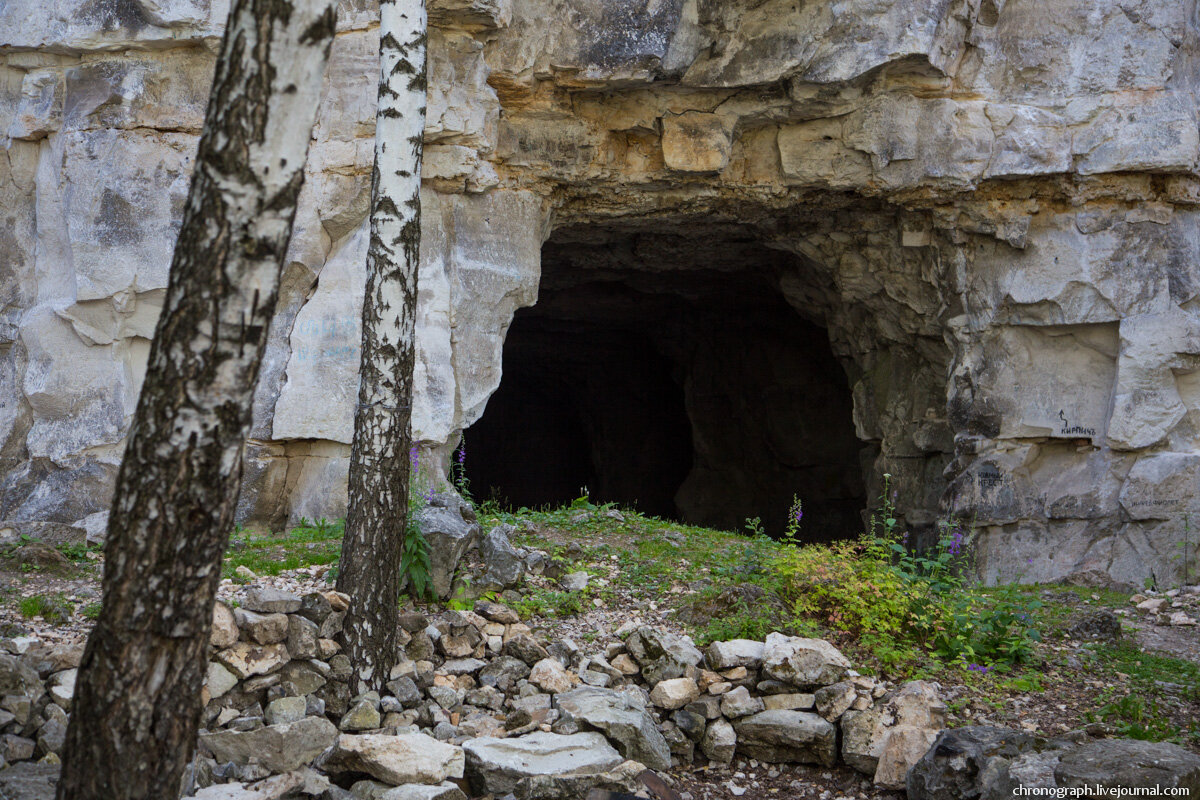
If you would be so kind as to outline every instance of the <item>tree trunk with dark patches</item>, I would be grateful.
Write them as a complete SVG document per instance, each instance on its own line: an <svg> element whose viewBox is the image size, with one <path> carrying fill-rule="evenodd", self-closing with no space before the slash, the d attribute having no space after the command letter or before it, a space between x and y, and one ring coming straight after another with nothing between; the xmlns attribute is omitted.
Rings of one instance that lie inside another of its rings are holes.
<svg viewBox="0 0 1200 800"><path fill-rule="evenodd" d="M343 642L354 669L354 692L382 689L397 658L397 628L403 536L407 520L414 333L420 230L420 167L426 103L426 12L424 0L381 0L381 51L367 284L364 298L360 386L349 472L349 506L337 586L353 598L343 628Z"/></svg>
<svg viewBox="0 0 1200 800"><path fill-rule="evenodd" d="M66 742L57 800L168 800L179 796L182 775L194 749L206 671L213 605L241 478L243 445L251 423L251 399L276 301L280 270L287 248L336 17L333 0L234 0L221 49L189 194L172 262L165 304L151 348L148 369L115 490L108 529L101 613L83 655Z"/></svg>

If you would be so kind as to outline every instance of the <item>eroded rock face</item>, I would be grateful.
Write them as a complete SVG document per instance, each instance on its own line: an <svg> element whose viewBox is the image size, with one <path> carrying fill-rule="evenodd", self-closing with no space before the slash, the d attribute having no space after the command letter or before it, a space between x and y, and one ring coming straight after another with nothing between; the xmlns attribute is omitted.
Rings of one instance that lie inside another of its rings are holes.
<svg viewBox="0 0 1200 800"><path fill-rule="evenodd" d="M1183 513L1200 511L1193 485L1200 470L1200 290L1196 8L1192 0L1144 0L1134 14L1119 0L847 0L834 15L823 3L662 3L635 9L608 0L433 2L414 431L424 468L437 479L461 431L479 418L500 381L502 341L515 310L537 300L543 240L573 228L629 250L635 272L653 275L665 265L639 256L638 242L706 230L690 252L730 254L718 268L763 280L806 320L823 328L850 384L854 433L867 451L855 496L878 497L885 472L907 524L922 530L948 512L973 522L985 578L1175 580ZM157 317L196 142L226 5L187 0L17 4L0 9L0 126L5 132L0 184L6 203L0 229L0 532L64 539L100 532ZM375 37L369 3L344 6L255 407L240 519L267 527L342 513L356 370L373 129ZM752 243L789 257L754 270L731 244ZM712 478L699 471L686 477L695 497ZM785 426L777 441L799 441Z"/></svg>

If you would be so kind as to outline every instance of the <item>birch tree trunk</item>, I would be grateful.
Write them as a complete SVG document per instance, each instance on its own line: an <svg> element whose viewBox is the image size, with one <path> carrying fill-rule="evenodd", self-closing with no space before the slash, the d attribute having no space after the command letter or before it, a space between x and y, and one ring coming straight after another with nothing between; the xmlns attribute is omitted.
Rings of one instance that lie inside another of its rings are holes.
<svg viewBox="0 0 1200 800"><path fill-rule="evenodd" d="M191 186L173 258L165 303L151 348L148 370L118 477L108 529L101 614L88 641L79 674L57 793L58 800L168 800L179 796L183 771L193 753L206 669L213 605L241 478L243 445L251 422L251 399L274 309L281 265L287 248L336 17L334 0L234 0L220 52Z"/></svg>
<svg viewBox="0 0 1200 800"><path fill-rule="evenodd" d="M382 689L397 658L397 628L402 545L408 510L409 456L415 314L420 233L420 169L426 105L426 12L424 0L380 0L380 67L367 284L364 297L360 386L349 472L349 508L336 586L353 598L343 627L343 641L355 672L354 693Z"/></svg>

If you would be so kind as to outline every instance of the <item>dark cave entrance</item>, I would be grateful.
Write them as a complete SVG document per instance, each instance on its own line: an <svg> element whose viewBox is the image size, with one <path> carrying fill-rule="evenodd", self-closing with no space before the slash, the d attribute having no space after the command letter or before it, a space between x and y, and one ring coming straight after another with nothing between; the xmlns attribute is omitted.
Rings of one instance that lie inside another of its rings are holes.
<svg viewBox="0 0 1200 800"><path fill-rule="evenodd" d="M502 381L481 419L466 432L467 476L476 498L493 497L509 507L559 505L577 498L585 485L593 501L630 505L647 514L724 529L743 529L748 518L760 517L767 532L781 534L794 494L804 501L804 538L816 541L853 536L861 530L865 497L862 442L857 439L852 419L852 399L845 369L833 354L825 329L801 317L778 289L781 271L796 269L796 256L769 249L740 231L654 232L587 228L561 229L544 247L539 303L518 311L505 340Z"/></svg>

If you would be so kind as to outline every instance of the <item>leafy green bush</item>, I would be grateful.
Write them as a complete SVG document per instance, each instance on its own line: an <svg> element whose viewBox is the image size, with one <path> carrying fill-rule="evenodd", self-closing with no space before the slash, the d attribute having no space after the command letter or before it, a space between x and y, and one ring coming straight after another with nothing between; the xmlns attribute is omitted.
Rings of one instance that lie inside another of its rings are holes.
<svg viewBox="0 0 1200 800"><path fill-rule="evenodd" d="M817 623L849 635L874 651L886 667L912 663L915 647L946 661L966 666L987 663L1004 666L1029 661L1040 635L1032 619L1041 602L1023 598L1014 588L987 595L964 581L969 563L967 535L959 524L942 524L938 543L927 553L915 553L907 547L907 536L900 529L886 478L880 511L873 517L870 531L858 540L831 544L788 547L774 559L773 567L782 580L782 591L795 616L794 627ZM794 524L802 517L798 500L793 506L789 540L795 543Z"/></svg>

